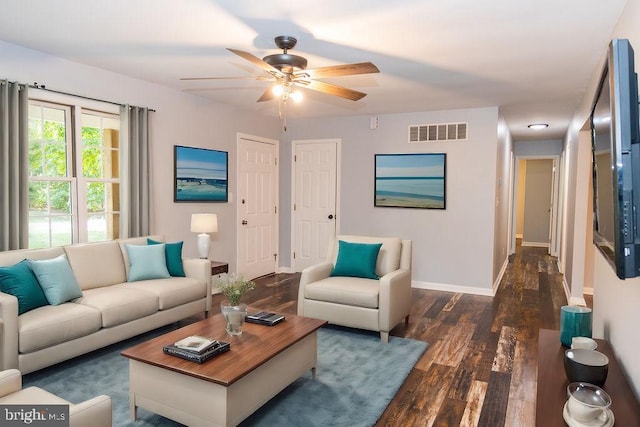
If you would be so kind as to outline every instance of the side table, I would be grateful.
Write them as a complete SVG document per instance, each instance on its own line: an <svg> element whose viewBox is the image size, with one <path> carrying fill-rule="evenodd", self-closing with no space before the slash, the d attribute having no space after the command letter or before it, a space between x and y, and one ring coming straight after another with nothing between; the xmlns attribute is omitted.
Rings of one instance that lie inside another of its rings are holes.
<svg viewBox="0 0 640 427"><path fill-rule="evenodd" d="M210 261L211 263L211 275L213 276L218 275L224 273L228 273L228 263L224 262L216 261Z"/></svg>
<svg viewBox="0 0 640 427"><path fill-rule="evenodd" d="M213 276L217 276L224 273L228 273L229 269L229 265L225 262L215 261L211 261L211 275ZM217 294L221 292L216 288L217 287L212 286L212 294Z"/></svg>

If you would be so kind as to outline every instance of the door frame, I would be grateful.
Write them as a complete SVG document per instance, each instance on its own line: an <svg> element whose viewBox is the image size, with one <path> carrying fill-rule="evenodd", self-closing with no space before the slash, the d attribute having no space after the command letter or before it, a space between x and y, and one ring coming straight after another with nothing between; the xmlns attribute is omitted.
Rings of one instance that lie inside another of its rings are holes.
<svg viewBox="0 0 640 427"><path fill-rule="evenodd" d="M515 155L515 172L513 175L513 189L511 197L511 211L510 215L511 219L510 236L510 254L515 254L516 246L516 223L518 192L518 181L520 164L520 160L552 160L552 177L551 200L550 225L549 229L550 231L549 254L557 257L559 253L560 233L559 220L562 216L559 211L560 175L560 155Z"/></svg>
<svg viewBox="0 0 640 427"><path fill-rule="evenodd" d="M290 216L291 220L290 227L291 240L290 245L291 249L290 258L291 271L296 271L295 266L295 260L293 256L296 248L295 245L296 238L295 229L295 217L294 204L296 192L296 183L295 179L296 173L296 163L294 160L297 145L317 143L333 143L336 147L336 175L335 180L336 184L335 199L335 225L336 235L340 233L340 223L341 219L340 208L340 194L341 184L340 180L341 172L341 148L342 138L326 138L324 139L314 139L292 140L291 147L291 197Z"/></svg>
<svg viewBox="0 0 640 427"><path fill-rule="evenodd" d="M236 136L236 178L235 191L236 197L230 197L229 202L234 202L236 205L235 213L236 235L236 248L235 252L236 270L239 271L240 263L240 240L242 224L240 220L241 216L240 207L240 203L237 203L237 197L240 192L240 181L239 177L241 168L240 167L241 161L239 153L240 151L240 140L243 139L253 141L258 143L271 144L275 146L276 155L275 188L275 201L277 208L273 226L274 232L273 241L277 256L274 262L274 271L278 273L278 266L280 259L279 235L280 205L280 189L279 185L280 167L279 157L280 141L274 139L247 134L238 132Z"/></svg>

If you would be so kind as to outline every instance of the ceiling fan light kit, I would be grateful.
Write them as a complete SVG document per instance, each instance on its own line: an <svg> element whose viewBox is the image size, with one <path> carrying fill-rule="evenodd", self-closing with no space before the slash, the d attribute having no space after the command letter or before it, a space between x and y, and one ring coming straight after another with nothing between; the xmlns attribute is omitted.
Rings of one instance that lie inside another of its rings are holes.
<svg viewBox="0 0 640 427"><path fill-rule="evenodd" d="M279 110L279 117L283 117L283 107L289 99L299 102L302 98L302 94L294 88L299 87L355 101L363 98L367 94L358 91L329 83L319 81L315 79L361 74L378 73L379 69L370 62L347 64L307 69L308 62L306 58L288 53L289 50L294 48L298 41L295 37L283 35L274 38L277 48L283 49L282 53L268 55L261 59L248 52L227 48L231 52L259 67L269 75L254 76L256 80L273 82L273 85L269 88L258 98L257 103L278 98ZM247 77L197 77L195 78L184 78L180 80L208 80L238 78L243 79Z"/></svg>

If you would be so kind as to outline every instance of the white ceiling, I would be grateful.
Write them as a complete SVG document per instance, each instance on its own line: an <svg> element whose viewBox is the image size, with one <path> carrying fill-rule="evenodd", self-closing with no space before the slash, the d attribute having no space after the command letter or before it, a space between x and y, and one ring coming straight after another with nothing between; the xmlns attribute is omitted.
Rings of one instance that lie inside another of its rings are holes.
<svg viewBox="0 0 640 427"><path fill-rule="evenodd" d="M330 78L324 80L369 94L356 102L306 90L303 103L288 106L288 117L363 115L498 106L516 140L562 138L593 74L600 68L612 31L627 1L617 0L313 0L1 0L0 5L0 39L65 58L167 86L265 114L275 115L277 102L256 102L269 83L251 80L179 81L180 77L227 76L248 76L265 74L259 68L224 49L228 47L249 52L259 57L279 52L272 39L277 35L291 35L299 40L293 53L308 58L310 68L371 60L380 70L380 74ZM549 130L534 133L525 127L532 122L550 123Z"/></svg>

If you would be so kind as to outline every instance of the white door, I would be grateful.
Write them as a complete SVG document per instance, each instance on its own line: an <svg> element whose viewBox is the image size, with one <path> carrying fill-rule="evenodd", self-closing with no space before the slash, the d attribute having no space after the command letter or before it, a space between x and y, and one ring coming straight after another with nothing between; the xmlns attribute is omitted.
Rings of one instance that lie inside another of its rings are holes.
<svg viewBox="0 0 640 427"><path fill-rule="evenodd" d="M294 271L301 271L307 267L326 260L329 245L336 233L337 227L337 157L340 140L318 140L316 141L293 141L293 191L292 236L293 240L292 267Z"/></svg>
<svg viewBox="0 0 640 427"><path fill-rule="evenodd" d="M552 217L551 212L551 206L553 202L553 159L528 159L526 162L526 176L524 202L523 235L522 246L536 246L550 248L550 239L552 227L550 226Z"/></svg>
<svg viewBox="0 0 640 427"><path fill-rule="evenodd" d="M558 158L554 158L552 165L552 174L551 181L552 179L550 208L549 227L549 239L550 243L549 254L553 256L558 256L557 245L557 235L555 227L558 222L557 219L557 211L556 207L558 204Z"/></svg>
<svg viewBox="0 0 640 427"><path fill-rule="evenodd" d="M277 162L278 148L277 141L256 138L238 135L238 190L237 194L238 214L238 272L246 278L251 279L275 272L277 264L278 234L278 167Z"/></svg>

